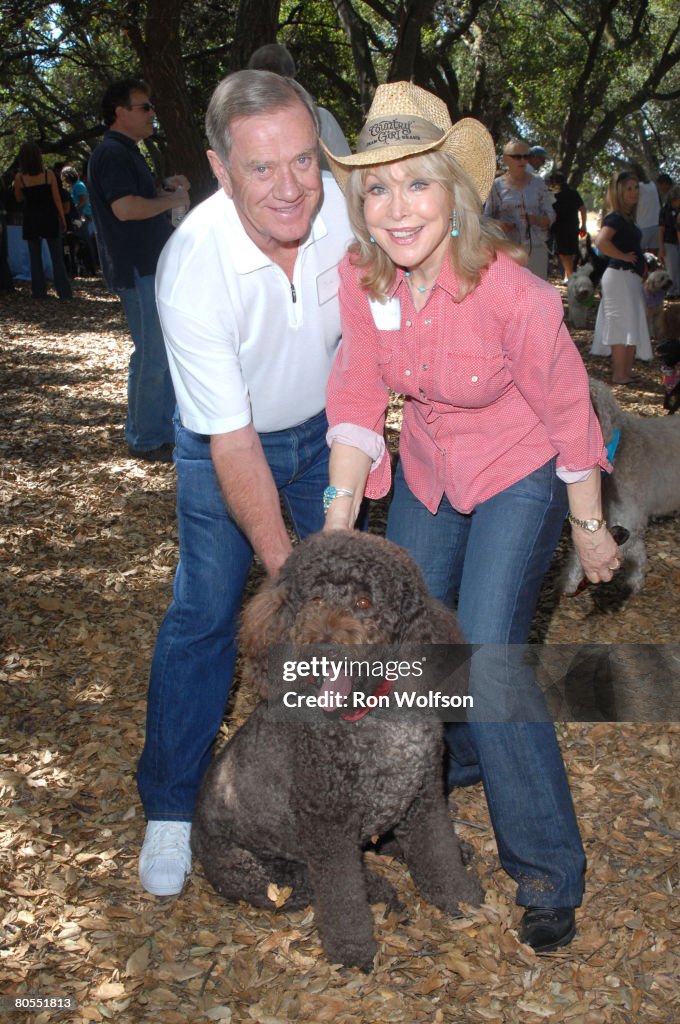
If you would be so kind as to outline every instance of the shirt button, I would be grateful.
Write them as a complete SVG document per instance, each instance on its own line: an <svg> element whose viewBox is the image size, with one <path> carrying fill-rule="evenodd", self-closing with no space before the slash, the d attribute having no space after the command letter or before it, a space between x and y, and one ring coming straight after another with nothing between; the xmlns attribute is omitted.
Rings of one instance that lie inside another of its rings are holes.
<svg viewBox="0 0 680 1024"><path fill-rule="evenodd" d="M411 327L412 323L410 320L407 320L406 322L406 326L409 327Z"/></svg>
<svg viewBox="0 0 680 1024"><path fill-rule="evenodd" d="M478 380L479 379L477 375L473 375L471 378L471 381L476 383Z"/></svg>
<svg viewBox="0 0 680 1024"><path fill-rule="evenodd" d="M428 364L424 364L423 363L422 368L426 372L429 368Z"/></svg>
<svg viewBox="0 0 680 1024"><path fill-rule="evenodd" d="M410 369L406 369L405 371L405 375L408 376L412 375L411 374L411 370Z"/></svg>
<svg viewBox="0 0 680 1024"><path fill-rule="evenodd" d="M429 318L425 320L424 323L426 326L430 326L432 324L432 320Z"/></svg>

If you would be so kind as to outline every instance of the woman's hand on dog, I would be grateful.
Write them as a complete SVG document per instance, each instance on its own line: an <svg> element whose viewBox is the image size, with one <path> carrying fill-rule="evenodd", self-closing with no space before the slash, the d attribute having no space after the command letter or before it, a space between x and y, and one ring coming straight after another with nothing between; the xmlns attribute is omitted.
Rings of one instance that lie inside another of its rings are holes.
<svg viewBox="0 0 680 1024"><path fill-rule="evenodd" d="M623 555L616 542L607 528L603 527L592 534L578 527L572 527L572 540L586 577L592 583L609 582L623 563Z"/></svg>

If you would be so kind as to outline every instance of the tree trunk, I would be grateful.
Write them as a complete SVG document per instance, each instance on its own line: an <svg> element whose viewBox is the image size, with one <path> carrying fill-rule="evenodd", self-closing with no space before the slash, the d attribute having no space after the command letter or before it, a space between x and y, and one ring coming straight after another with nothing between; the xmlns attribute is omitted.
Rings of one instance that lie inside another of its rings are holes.
<svg viewBox="0 0 680 1024"><path fill-rule="evenodd" d="M252 53L261 46L275 42L278 29L281 0L240 0L236 22L230 60L230 68L234 71L245 68Z"/></svg>
<svg viewBox="0 0 680 1024"><path fill-rule="evenodd" d="M186 83L181 50L180 19L184 0L148 0L143 35L137 23L131 20L128 26L130 39L141 61L144 77L151 89L159 120L166 137L163 167L159 168L161 176L177 173L184 174L191 182L191 199L193 205L215 191L215 183L206 158L203 130L196 117Z"/></svg>
<svg viewBox="0 0 680 1024"><path fill-rule="evenodd" d="M409 81L417 77L418 65L422 70L421 47L421 33L423 25L429 18L435 0L399 0L399 21L397 41L387 81ZM416 83L427 88L427 80Z"/></svg>
<svg viewBox="0 0 680 1024"><path fill-rule="evenodd" d="M377 79L370 51L364 22L355 12L348 0L333 0L338 17L351 46L359 88L360 102L363 112L367 114L377 83Z"/></svg>

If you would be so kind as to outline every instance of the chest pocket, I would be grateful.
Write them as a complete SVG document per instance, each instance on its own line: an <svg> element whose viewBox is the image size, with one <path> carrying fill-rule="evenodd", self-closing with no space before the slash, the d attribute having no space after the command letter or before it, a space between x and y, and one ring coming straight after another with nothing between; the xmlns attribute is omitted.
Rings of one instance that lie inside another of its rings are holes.
<svg viewBox="0 0 680 1024"><path fill-rule="evenodd" d="M466 355L447 350L443 357L441 374L432 394L433 399L463 408L479 408L487 406L497 400L508 385L509 377L501 355L490 356Z"/></svg>

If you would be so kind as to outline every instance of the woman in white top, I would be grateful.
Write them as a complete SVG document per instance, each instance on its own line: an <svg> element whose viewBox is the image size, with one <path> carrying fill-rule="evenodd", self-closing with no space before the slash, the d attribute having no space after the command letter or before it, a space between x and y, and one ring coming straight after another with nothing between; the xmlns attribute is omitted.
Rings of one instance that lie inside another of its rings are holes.
<svg viewBox="0 0 680 1024"><path fill-rule="evenodd" d="M510 239L523 246L528 255L528 268L539 277L546 280L548 275L548 253L547 242L549 229L555 219L552 195L541 177L526 168L530 151L528 145L520 140L514 139L506 144L503 153L507 171L495 180L490 194L484 206L484 214L497 220Z"/></svg>

